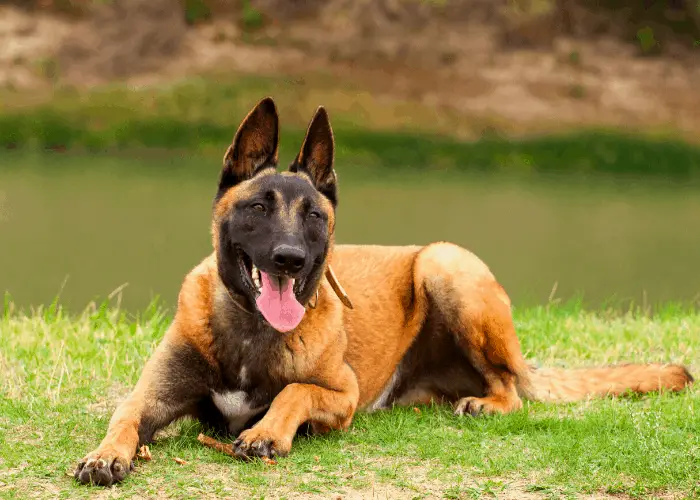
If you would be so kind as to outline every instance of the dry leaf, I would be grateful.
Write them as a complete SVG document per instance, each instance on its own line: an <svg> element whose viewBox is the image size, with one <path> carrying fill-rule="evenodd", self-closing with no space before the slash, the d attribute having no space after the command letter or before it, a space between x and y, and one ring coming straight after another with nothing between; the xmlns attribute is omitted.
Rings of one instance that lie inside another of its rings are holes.
<svg viewBox="0 0 700 500"><path fill-rule="evenodd" d="M148 446L146 445L142 445L139 450L137 454L137 457L149 461L152 459L152 455Z"/></svg>
<svg viewBox="0 0 700 500"><path fill-rule="evenodd" d="M417 414L421 414L421 410L417 407L413 407L413 411Z"/></svg>
<svg viewBox="0 0 700 500"><path fill-rule="evenodd" d="M175 457L174 460L177 463L181 465L186 465L187 463L186 461L178 457Z"/></svg>
<svg viewBox="0 0 700 500"><path fill-rule="evenodd" d="M320 462L320 457L318 456L314 456L314 459L316 462Z"/></svg>
<svg viewBox="0 0 700 500"><path fill-rule="evenodd" d="M267 457L262 457L262 460L265 464L270 465L276 465L277 462L274 460Z"/></svg>

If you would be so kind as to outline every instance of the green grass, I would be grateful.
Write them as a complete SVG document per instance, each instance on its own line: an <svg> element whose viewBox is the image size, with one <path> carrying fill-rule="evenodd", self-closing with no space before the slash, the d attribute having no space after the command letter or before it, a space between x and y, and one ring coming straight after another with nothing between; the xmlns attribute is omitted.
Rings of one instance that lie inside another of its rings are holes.
<svg viewBox="0 0 700 500"><path fill-rule="evenodd" d="M463 498L498 497L566 498L587 494L648 498L654 496L696 498L700 493L700 395L695 388L678 395L656 395L562 405L526 404L524 411L502 417L456 418L445 408L398 409L371 415L359 414L348 432L296 440L292 454L274 466L241 463L200 445L196 439L200 426L187 420L169 427L151 447L153 461L137 464L136 471L113 492L118 498L167 496L197 498L221 496L287 498L308 495L342 495ZM143 363L167 328L169 316L155 305L136 317L109 305L93 306L80 315L70 315L55 305L22 312L7 301L0 327L0 498L50 497L87 498L95 491L77 485L69 475L77 459L100 443L116 400L124 396L137 379ZM628 361L671 361L689 364L693 373L700 372L700 313L694 309L669 306L652 312L589 312L575 305L516 310L515 318L526 356L541 365L572 366ZM179 466L173 458L183 458L188 464Z"/></svg>
<svg viewBox="0 0 700 500"><path fill-rule="evenodd" d="M192 78L169 86L133 88L115 85L83 93L68 89L58 89L47 98L4 93L0 110L0 147L100 151L153 148L187 151L220 150L229 143L240 121L254 104L265 95L273 95L279 104L282 127L282 148L291 154L298 148L307 124L316 106L323 104L328 107L336 134L338 160L390 168L450 168L468 171L521 173L604 174L668 177L684 180L700 178L700 148L675 139L626 134L621 132L592 130L508 140L503 134L484 133L495 128L483 121L465 124L464 119L444 111L433 109L414 103L387 103L351 88L340 89L337 82L320 79L300 82L280 78L244 77L233 79L229 77ZM468 126L480 139L472 141L459 140L456 131Z"/></svg>

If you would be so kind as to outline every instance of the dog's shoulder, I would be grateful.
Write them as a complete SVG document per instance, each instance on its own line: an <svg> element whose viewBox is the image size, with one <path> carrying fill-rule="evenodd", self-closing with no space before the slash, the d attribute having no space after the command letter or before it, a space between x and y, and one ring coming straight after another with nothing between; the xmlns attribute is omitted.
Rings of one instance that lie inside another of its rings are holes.
<svg viewBox="0 0 700 500"><path fill-rule="evenodd" d="M216 364L212 352L213 334L210 321L215 307L216 283L217 276L215 255L211 254L202 261L185 276L178 297L176 310L172 325L167 334L169 342L175 345L188 345L196 348L211 364Z"/></svg>

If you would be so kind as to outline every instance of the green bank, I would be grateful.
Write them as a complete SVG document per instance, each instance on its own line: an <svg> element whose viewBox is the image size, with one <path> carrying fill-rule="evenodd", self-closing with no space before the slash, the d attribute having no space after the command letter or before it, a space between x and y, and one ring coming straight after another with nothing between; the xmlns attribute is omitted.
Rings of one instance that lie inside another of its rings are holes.
<svg viewBox="0 0 700 500"><path fill-rule="evenodd" d="M672 177L679 183L700 178L700 148L686 144L669 136L636 135L612 131L594 130L510 140L499 132L508 131L512 125L502 121L467 119L447 110L437 110L415 102L397 102L392 104L330 78L309 77L309 81L291 78L241 76L190 78L165 86L129 87L117 84L83 92L68 87L33 95L4 91L0 96L0 146L9 149L29 148L59 151L72 150L98 152L151 148L194 152L213 149L218 150L230 140L240 120L259 99L266 95L275 97L280 108L283 151L290 151L297 146L317 105L322 104L329 109L338 141L338 162L357 161L383 169L414 169L445 168L460 171L505 172L518 175L534 173L592 175L599 174L623 175L631 177ZM456 140L456 132L465 132L478 139L470 141Z"/></svg>

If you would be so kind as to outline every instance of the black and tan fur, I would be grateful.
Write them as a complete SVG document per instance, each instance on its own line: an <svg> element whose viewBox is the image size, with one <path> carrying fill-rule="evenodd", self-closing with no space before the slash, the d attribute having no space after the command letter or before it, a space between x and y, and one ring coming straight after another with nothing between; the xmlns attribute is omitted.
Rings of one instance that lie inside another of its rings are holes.
<svg viewBox="0 0 700 500"><path fill-rule="evenodd" d="M348 428L357 409L370 410L431 401L453 403L456 414L507 413L522 408L521 397L549 401L568 401L629 391L681 390L694 381L685 368L675 365L627 365L579 371L531 369L523 359L511 316L510 299L485 264L469 251L449 243L402 247L334 245L335 210L337 203L337 178L333 168L334 138L326 111L319 107L308 129L301 151L287 172L277 172L279 131L278 114L272 99L266 97L246 116L226 153L214 206L212 229L214 252L187 275L180 291L175 318L128 398L116 409L102 443L81 460L74 475L80 482L107 485L122 480L130 470L138 446L151 440L155 432L176 419L189 415L237 435L234 447L240 457L287 455L300 424L309 423L315 432ZM293 265L300 286L294 291L307 310L299 327L287 333L276 332L260 316L244 272L253 264L266 269L282 264L271 257L271 248L296 248L301 256ZM345 307L324 275L330 265L352 301L352 308Z"/></svg>

